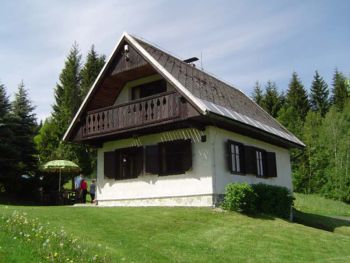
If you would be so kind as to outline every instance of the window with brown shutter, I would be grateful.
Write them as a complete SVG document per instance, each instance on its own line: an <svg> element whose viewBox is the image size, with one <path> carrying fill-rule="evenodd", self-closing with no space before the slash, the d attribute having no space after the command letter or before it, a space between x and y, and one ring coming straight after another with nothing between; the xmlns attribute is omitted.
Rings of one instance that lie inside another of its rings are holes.
<svg viewBox="0 0 350 263"><path fill-rule="evenodd" d="M117 162L115 150L110 152L105 152L104 155L104 178L114 179L116 177L117 173Z"/></svg>
<svg viewBox="0 0 350 263"><path fill-rule="evenodd" d="M192 167L192 147L191 140L176 140L178 141L165 142L159 144L159 175L183 174Z"/></svg>
<svg viewBox="0 0 350 263"><path fill-rule="evenodd" d="M145 147L145 171L146 173L155 174L159 174L159 149L158 145L149 145Z"/></svg>
<svg viewBox="0 0 350 263"><path fill-rule="evenodd" d="M229 169L232 173L238 174L242 174L242 176L245 172L244 150L244 148L243 144L229 140L228 140L226 145L227 157L227 161Z"/></svg>
<svg viewBox="0 0 350 263"><path fill-rule="evenodd" d="M245 165L245 170L246 174L255 174L256 176L257 172L256 157L255 148L250 146L244 146Z"/></svg>
<svg viewBox="0 0 350 263"><path fill-rule="evenodd" d="M276 154L273 152L267 152L266 156L267 162L267 174L266 172L267 177L277 177L276 157Z"/></svg>
<svg viewBox="0 0 350 263"><path fill-rule="evenodd" d="M261 177L265 178L272 177L277 177L276 160L276 154L272 152L268 152L262 149L256 147L244 145L230 140L228 140L226 146L226 152L228 167L231 173L244 174L252 174Z"/></svg>
<svg viewBox="0 0 350 263"><path fill-rule="evenodd" d="M137 178L138 176L142 174L143 168L143 148L141 147L130 147L132 148L128 148L118 149L116 152L118 168L119 168L116 175L116 179L120 180L123 179Z"/></svg>
<svg viewBox="0 0 350 263"><path fill-rule="evenodd" d="M255 153L256 167L256 175L259 177L266 177L267 172L266 169L266 151L259 149L255 149Z"/></svg>

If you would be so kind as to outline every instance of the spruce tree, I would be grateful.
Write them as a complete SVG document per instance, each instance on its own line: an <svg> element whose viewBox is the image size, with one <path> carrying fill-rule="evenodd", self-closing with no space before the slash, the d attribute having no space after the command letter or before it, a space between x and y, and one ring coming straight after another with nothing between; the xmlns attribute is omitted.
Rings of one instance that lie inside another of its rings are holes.
<svg viewBox="0 0 350 263"><path fill-rule="evenodd" d="M329 93L328 86L327 84L319 74L317 70L315 73L310 92L310 102L311 110L315 112L319 112L320 113L323 118L328 111L329 107Z"/></svg>
<svg viewBox="0 0 350 263"><path fill-rule="evenodd" d="M17 169L19 173L18 175L25 174L31 174L35 172L37 168L37 153L34 141L34 138L36 134L37 127L36 118L34 112L33 112L35 108L32 104L28 97L27 91L25 89L22 81L19 85L17 93L15 94L15 98L11 105L15 128L14 131L15 141L14 145L16 150L19 154L19 158L17 160Z"/></svg>
<svg viewBox="0 0 350 263"><path fill-rule="evenodd" d="M99 56L95 50L94 46L93 44L86 58L86 61L80 73L81 77L81 98L84 99L84 98L93 84L104 65L105 63L105 56L103 55Z"/></svg>
<svg viewBox="0 0 350 263"><path fill-rule="evenodd" d="M301 138L303 124L305 120L307 114L309 110L309 104L308 97L307 93L298 77L297 73L294 72L288 88L285 101L285 105L280 109L278 116L278 120L292 132Z"/></svg>
<svg viewBox="0 0 350 263"><path fill-rule="evenodd" d="M61 73L59 77L59 82L56 86L55 93L55 103L53 106L53 117L57 124L59 135L63 136L64 133L79 107L81 103L80 80L81 57L79 49L77 44L75 43L71 49L69 54L65 62L65 66Z"/></svg>
<svg viewBox="0 0 350 263"><path fill-rule="evenodd" d="M346 79L344 75L336 69L333 78L333 87L332 92L333 94L332 99L332 103L336 106L337 110L342 111L345 103L349 95L347 90Z"/></svg>
<svg viewBox="0 0 350 263"><path fill-rule="evenodd" d="M262 104L263 107L271 116L276 117L277 117L277 113L278 113L282 105L281 99L279 94L275 83L269 80L267 83L267 85L265 87L265 95L263 99Z"/></svg>
<svg viewBox="0 0 350 263"><path fill-rule="evenodd" d="M18 158L18 153L14 146L14 135L13 130L14 130L12 114L11 116L10 111L11 107L8 96L7 97L5 86L0 83L0 183L4 184L6 188L10 183L9 179L13 177L16 172L16 161Z"/></svg>
<svg viewBox="0 0 350 263"><path fill-rule="evenodd" d="M263 89L262 91L261 86L259 82L257 81L256 81L252 95L252 99L259 105L262 106L263 98L264 98Z"/></svg>
<svg viewBox="0 0 350 263"><path fill-rule="evenodd" d="M81 95L82 99L84 99L89 90L95 81L98 75L102 69L105 63L105 55L98 55L95 49L93 44L86 58L86 61L80 73L81 77L81 87L80 85ZM96 169L97 159L97 154L96 150L88 146L81 145L78 150L80 158L80 165L82 169L86 173L90 174L94 170Z"/></svg>

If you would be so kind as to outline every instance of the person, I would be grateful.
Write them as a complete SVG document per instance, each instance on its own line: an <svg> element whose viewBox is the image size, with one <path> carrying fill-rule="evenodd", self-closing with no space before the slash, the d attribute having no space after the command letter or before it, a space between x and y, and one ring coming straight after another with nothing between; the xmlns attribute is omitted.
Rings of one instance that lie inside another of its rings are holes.
<svg viewBox="0 0 350 263"><path fill-rule="evenodd" d="M86 203L87 187L87 183L84 178L83 180L82 178L80 188L81 190L80 191L81 193L82 203Z"/></svg>
<svg viewBox="0 0 350 263"><path fill-rule="evenodd" d="M90 186L90 193L91 199L91 203L94 203L96 190L96 183L95 185L96 180L94 179L92 179L92 182Z"/></svg>
<svg viewBox="0 0 350 263"><path fill-rule="evenodd" d="M76 202L79 202L81 198L81 193L80 189L81 185L81 182L83 178L83 176L81 173L79 176L75 177L74 184L75 196Z"/></svg>

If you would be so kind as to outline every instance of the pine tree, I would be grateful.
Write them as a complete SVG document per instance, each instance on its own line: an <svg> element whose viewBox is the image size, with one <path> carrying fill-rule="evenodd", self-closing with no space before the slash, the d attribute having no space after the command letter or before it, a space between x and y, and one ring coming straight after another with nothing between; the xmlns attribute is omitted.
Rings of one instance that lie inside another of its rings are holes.
<svg viewBox="0 0 350 263"><path fill-rule="evenodd" d="M320 113L323 118L328 111L329 107L329 93L328 86L321 76L319 74L317 70L315 73L310 92L310 104L311 108L314 112L318 112Z"/></svg>
<svg viewBox="0 0 350 263"><path fill-rule="evenodd" d="M98 75L102 69L105 63L105 55L98 55L95 49L93 44L86 58L86 61L80 73L81 77L81 88L80 86L81 93L81 97L84 99L89 90L95 81ZM83 145L78 148L80 162L79 160L80 166L84 172L89 174L96 169L97 159L97 154L96 150L88 146L83 146Z"/></svg>
<svg viewBox="0 0 350 263"><path fill-rule="evenodd" d="M252 99L259 105L262 106L262 102L264 97L263 90L262 91L261 86L259 82L257 81L256 81L252 95Z"/></svg>
<svg viewBox="0 0 350 263"><path fill-rule="evenodd" d="M333 94L332 99L332 103L336 106L337 110L342 111L344 106L345 102L349 96L347 89L346 80L345 76L340 72L336 69L333 78L333 87L332 92Z"/></svg>
<svg viewBox="0 0 350 263"><path fill-rule="evenodd" d="M18 158L18 154L14 146L14 135L13 130L14 130L12 114L11 116L10 111L11 106L7 95L6 90L4 85L0 84L0 181L4 184L6 188L10 184L9 179L13 177L16 172L16 161Z"/></svg>
<svg viewBox="0 0 350 263"><path fill-rule="evenodd" d="M86 58L86 62L80 73L81 77L81 98L84 99L84 98L88 92L103 67L105 63L105 56L103 55L99 56L95 50L94 45L92 45L91 49L88 54Z"/></svg>
<svg viewBox="0 0 350 263"><path fill-rule="evenodd" d="M56 121L59 134L63 136L64 133L79 107L81 103L80 80L81 57L80 52L76 43L75 43L72 48L65 62L65 66L61 73L59 78L60 82L56 85L55 94L55 99L56 101L53 107L54 112L53 113L54 120Z"/></svg>
<svg viewBox="0 0 350 263"><path fill-rule="evenodd" d="M296 112L300 118L304 121L308 112L310 107L309 104L308 97L307 93L298 76L296 72L294 72L287 92L287 96L286 98L288 106L292 107Z"/></svg>
<svg viewBox="0 0 350 263"><path fill-rule="evenodd" d="M301 138L303 124L305 120L307 114L309 110L309 104L308 97L307 93L298 77L297 73L294 72L287 91L284 107L280 110L278 116L278 120L292 132Z"/></svg>
<svg viewBox="0 0 350 263"><path fill-rule="evenodd" d="M22 81L19 85L17 93L15 94L15 98L11 105L15 128L14 130L15 142L15 147L19 155L17 162L17 169L19 173L18 175L25 174L31 174L35 172L37 168L37 153L34 141L35 133L37 128L36 119L34 112L33 112L35 108L32 103L28 98L27 92Z"/></svg>
<svg viewBox="0 0 350 263"><path fill-rule="evenodd" d="M262 101L262 105L263 107L271 116L276 117L282 105L281 99L279 94L275 83L269 80L267 83L267 85L265 87L265 95Z"/></svg>

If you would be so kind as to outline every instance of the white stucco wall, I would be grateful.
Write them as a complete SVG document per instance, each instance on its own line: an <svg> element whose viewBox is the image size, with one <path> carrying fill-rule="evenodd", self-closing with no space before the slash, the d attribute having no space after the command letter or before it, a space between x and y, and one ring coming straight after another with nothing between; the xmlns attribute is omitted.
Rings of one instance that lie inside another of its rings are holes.
<svg viewBox="0 0 350 263"><path fill-rule="evenodd" d="M225 191L225 187L228 183L235 182L246 182L251 184L256 183L261 183L284 186L292 190L290 155L289 150L264 142L242 135L218 128L211 126L206 128L210 136L209 136L211 145L215 145L216 148L212 147L215 158L213 162L214 168L213 184L214 194L223 194ZM254 175L248 175L250 174L243 175L233 174L228 170L225 155L225 142L229 139L248 145L264 149L264 150L277 153L276 154L277 177L263 179L265 178L259 178Z"/></svg>
<svg viewBox="0 0 350 263"><path fill-rule="evenodd" d="M212 206L212 195L213 191L212 182L213 167L212 162L214 159L210 150L209 142L201 142L201 136L206 132L201 132L195 129L183 129L174 131L156 134L116 141L107 142L98 151L97 176L97 199L101 205L179 205L208 206ZM119 180L108 179L104 178L104 152L111 151L120 148L149 145L161 142L179 139L188 139L192 138L192 152L193 164L192 169L181 175L157 176L159 175L144 174L135 179ZM185 197L191 197L186 199Z"/></svg>
<svg viewBox="0 0 350 263"><path fill-rule="evenodd" d="M150 206L154 205L161 206L213 206L214 195L224 194L226 184L233 182L264 183L268 184L279 185L292 189L290 155L288 150L277 146L218 128L211 126L207 126L204 132L199 131L195 129L184 129L122 140L107 142L98 151L97 176L97 199L100 205L135 206ZM104 152L126 147L152 145L161 142L179 139L188 139L192 138L192 151L193 165L192 169L184 174L178 175L161 176L149 174L144 174L135 179L119 180L108 179L104 178ZM264 179L256 177L255 175L241 175L233 174L228 170L225 155L225 144L229 139L276 153L277 177ZM201 142L201 135L206 135L206 142Z"/></svg>

